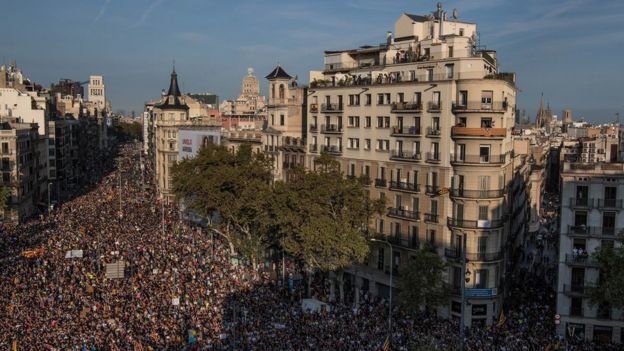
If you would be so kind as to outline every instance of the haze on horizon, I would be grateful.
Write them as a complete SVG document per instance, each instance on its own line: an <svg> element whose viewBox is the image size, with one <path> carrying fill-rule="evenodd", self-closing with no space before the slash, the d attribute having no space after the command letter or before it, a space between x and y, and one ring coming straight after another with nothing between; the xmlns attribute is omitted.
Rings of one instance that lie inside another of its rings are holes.
<svg viewBox="0 0 624 351"><path fill-rule="evenodd" d="M264 94L267 82L262 79L278 62L292 75L298 75L300 84L307 83L309 71L323 68L323 51L350 48L381 43L401 13L427 14L435 9L436 2L352 0L338 2L326 0L312 1L261 1L243 0L234 2L189 0L178 1L140 0L129 2L119 0L81 1L74 0L61 3L53 2L32 3L3 1L4 20L0 24L5 35L0 38L3 64L15 59L28 77L45 86L62 78L86 80L90 74L103 74L114 110L142 112L145 101L159 97L161 89L166 88L174 58L183 92L212 92L218 94L221 100L236 98L247 67L254 67ZM498 0L455 1L442 2L446 10L458 8L461 19L479 23L480 44L497 51L501 70L516 72L519 90L518 108L527 110L528 117L533 120L542 91L554 114L560 115L562 108L572 108L575 121L581 118L598 123L615 121L615 112L624 112L624 105L621 87L624 82L624 28L624 2L613 0L596 1L584 0L528 1Z"/></svg>

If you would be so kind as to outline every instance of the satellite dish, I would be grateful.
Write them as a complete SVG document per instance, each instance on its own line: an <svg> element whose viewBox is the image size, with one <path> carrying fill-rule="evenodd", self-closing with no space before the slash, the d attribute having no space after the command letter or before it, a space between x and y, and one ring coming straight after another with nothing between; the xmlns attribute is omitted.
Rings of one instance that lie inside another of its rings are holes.
<svg viewBox="0 0 624 351"><path fill-rule="evenodd" d="M454 19L457 19L459 16L459 10L456 8L454 8L452 12L452 15Z"/></svg>

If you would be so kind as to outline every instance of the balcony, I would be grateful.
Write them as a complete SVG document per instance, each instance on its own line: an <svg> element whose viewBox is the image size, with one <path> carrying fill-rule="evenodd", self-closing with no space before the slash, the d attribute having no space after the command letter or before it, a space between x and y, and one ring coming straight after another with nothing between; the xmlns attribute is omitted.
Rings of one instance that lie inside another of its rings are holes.
<svg viewBox="0 0 624 351"><path fill-rule="evenodd" d="M470 220L458 219L450 217L447 217L447 224L449 227L453 227L469 229L497 229L503 227L507 219L482 220Z"/></svg>
<svg viewBox="0 0 624 351"><path fill-rule="evenodd" d="M382 233L378 233L374 235L375 239L382 241L386 241L394 246L398 246L404 248L413 249L417 249L420 247L420 243L417 237L412 237L408 239L404 238L401 233L395 233L390 235L386 235Z"/></svg>
<svg viewBox="0 0 624 351"><path fill-rule="evenodd" d="M411 126L407 127L403 126L404 127L395 126L392 130L391 136L396 137L420 137L421 135L421 130L420 126Z"/></svg>
<svg viewBox="0 0 624 351"><path fill-rule="evenodd" d="M590 237L603 238L601 237L613 238L617 234L624 232L624 228L604 227L597 227L581 225L573 226L569 225L568 228L567 235L571 237Z"/></svg>
<svg viewBox="0 0 624 351"><path fill-rule="evenodd" d="M440 154L437 152L427 152L426 155L426 161L429 162L434 163L438 163L441 161L440 158Z"/></svg>
<svg viewBox="0 0 624 351"><path fill-rule="evenodd" d="M505 138L507 134L507 129L503 128L470 128L459 126L455 126L451 128L451 137L454 138Z"/></svg>
<svg viewBox="0 0 624 351"><path fill-rule="evenodd" d="M336 155L341 155L343 151L341 146L333 145L322 145L321 150L321 152L325 152L329 154Z"/></svg>
<svg viewBox="0 0 624 351"><path fill-rule="evenodd" d="M585 296L588 294L588 290L591 288L595 287L595 285L578 285L574 284L568 285L569 284L564 284L563 289L564 294L565 294L572 297L577 297Z"/></svg>
<svg viewBox="0 0 624 351"><path fill-rule="evenodd" d="M412 221L416 221L420 219L420 212L414 211L410 211L400 208L390 207L392 208L388 208L388 211L387 216L392 217L410 220Z"/></svg>
<svg viewBox="0 0 624 351"><path fill-rule="evenodd" d="M408 113L413 112L411 113L421 112L423 108L422 103L420 102L411 103L403 102L394 102L396 103L392 103L391 112L394 113Z"/></svg>
<svg viewBox="0 0 624 351"><path fill-rule="evenodd" d="M450 197L461 198L479 199L490 198L497 198L504 197L505 193L505 189L491 190L477 190L455 189L450 189L449 194Z"/></svg>
<svg viewBox="0 0 624 351"><path fill-rule="evenodd" d="M430 112L439 112L442 110L442 106L440 102L429 102L427 106L427 111Z"/></svg>
<svg viewBox="0 0 624 351"><path fill-rule="evenodd" d="M316 124L310 124L310 129L309 127L310 132L315 133L319 132L318 131L318 125Z"/></svg>
<svg viewBox="0 0 624 351"><path fill-rule="evenodd" d="M383 187L383 188L387 187L387 180L385 179L376 178L375 181L375 187Z"/></svg>
<svg viewBox="0 0 624 351"><path fill-rule="evenodd" d="M418 184L411 183L407 182L395 181L391 181L390 184L390 190L408 192L413 192L415 193L420 192L420 185Z"/></svg>
<svg viewBox="0 0 624 351"><path fill-rule="evenodd" d="M279 151L277 146L273 145L265 145L265 152L272 153L278 153Z"/></svg>
<svg viewBox="0 0 624 351"><path fill-rule="evenodd" d="M504 101L502 102L496 102L484 103L480 101L469 101L462 103L453 103L452 108L452 113L468 113L473 112L477 113L488 112L495 112L502 113L508 110L508 103Z"/></svg>
<svg viewBox="0 0 624 351"><path fill-rule="evenodd" d="M318 113L318 104L314 103L313 103L311 104L310 105L310 112L313 113Z"/></svg>
<svg viewBox="0 0 624 351"><path fill-rule="evenodd" d="M505 163L507 158L507 154L502 155L454 155L451 161L451 164L456 165L501 165Z"/></svg>
<svg viewBox="0 0 624 351"><path fill-rule="evenodd" d="M299 166L297 163L291 162L283 162L283 169L293 169Z"/></svg>
<svg viewBox="0 0 624 351"><path fill-rule="evenodd" d="M470 262L489 262L501 260L503 257L502 251L496 251L498 252L480 253L472 253L466 252L465 255L466 259ZM454 247L449 248L445 248L445 257L453 259L458 259L462 257L462 252L460 248Z"/></svg>
<svg viewBox="0 0 624 351"><path fill-rule="evenodd" d="M309 147L309 152L317 153L318 151L318 145L316 144L310 144Z"/></svg>
<svg viewBox="0 0 624 351"><path fill-rule="evenodd" d="M330 134L339 134L343 133L343 129L342 125L330 124L325 124L321 126L321 133Z"/></svg>
<svg viewBox="0 0 624 351"><path fill-rule="evenodd" d="M427 185L426 188L425 193L428 195L438 195L440 191L440 187L436 185Z"/></svg>
<svg viewBox="0 0 624 351"><path fill-rule="evenodd" d="M594 199L582 198L570 198L570 207L582 207L589 208L594 207Z"/></svg>
<svg viewBox="0 0 624 351"><path fill-rule="evenodd" d="M616 199L598 199L598 208L603 209L622 209L622 207L623 203L621 199L620 200Z"/></svg>
<svg viewBox="0 0 624 351"><path fill-rule="evenodd" d="M438 216L437 214L425 213L424 216L424 220L425 222L434 223L438 223Z"/></svg>
<svg viewBox="0 0 624 351"><path fill-rule="evenodd" d="M321 112L324 113L342 113L343 111L343 106L342 104L334 103L331 103L327 104L322 104L321 107Z"/></svg>
<svg viewBox="0 0 624 351"><path fill-rule="evenodd" d="M417 162L421 161L422 157L420 152L408 152L400 150L391 150L391 154L390 159L393 160L412 161Z"/></svg>
<svg viewBox="0 0 624 351"><path fill-rule="evenodd" d="M590 255L585 253L581 255L567 254L565 256L565 261L567 265L574 266L595 267L599 267L599 263Z"/></svg>
<svg viewBox="0 0 624 351"><path fill-rule="evenodd" d="M441 136L441 132L439 128L440 127L428 127L427 129L426 136L429 137L434 137L438 138Z"/></svg>

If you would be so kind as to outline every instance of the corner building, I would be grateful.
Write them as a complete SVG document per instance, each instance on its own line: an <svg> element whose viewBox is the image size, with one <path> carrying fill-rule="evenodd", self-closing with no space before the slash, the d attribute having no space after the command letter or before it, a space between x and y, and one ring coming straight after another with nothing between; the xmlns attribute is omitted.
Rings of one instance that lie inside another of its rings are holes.
<svg viewBox="0 0 624 351"><path fill-rule="evenodd" d="M408 263L412 252L427 243L449 263L447 278L453 293L449 306L439 311L442 316L459 318L461 281L464 277L460 260L465 239L470 281L466 285L466 324L491 324L499 317L504 292L505 252L509 234L509 186L513 177L513 152L512 136L516 99L515 74L498 72L496 51L477 49L477 24L448 17L440 5L432 15L422 16L403 14L396 20L394 33L388 32L386 43L376 46L365 46L355 49L325 52L323 72L311 72L308 106L308 167L312 168L314 160L322 150L339 157L345 175L370 178L370 197L387 199L387 213L374 220L377 236L393 244L393 258L385 245L372 249L368 264L352 268L347 276L354 288L383 296L389 295L389 272L400 275L402 266Z"/></svg>

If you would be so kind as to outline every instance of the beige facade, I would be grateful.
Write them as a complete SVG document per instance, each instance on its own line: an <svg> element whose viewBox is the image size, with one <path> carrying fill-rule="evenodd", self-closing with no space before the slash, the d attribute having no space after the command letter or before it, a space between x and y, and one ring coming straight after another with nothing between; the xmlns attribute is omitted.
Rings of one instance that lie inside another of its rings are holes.
<svg viewBox="0 0 624 351"><path fill-rule="evenodd" d="M220 125L220 120L200 115L190 116L190 109L187 101L190 97L181 95L178 85L177 76L174 69L171 75L170 86L167 94L157 103L153 107L150 112L153 117L154 122L155 172L157 180L157 187L161 197L168 200L173 200L173 195L171 192L171 168L179 158L179 149L178 134L181 128L186 129L192 128L196 130L204 126L211 130ZM198 106L194 113L202 113L202 109Z"/></svg>
<svg viewBox="0 0 624 351"><path fill-rule="evenodd" d="M623 200L624 196L624 165L620 163L576 163L564 162L562 166L561 179L561 202L557 297L557 312L561 317L561 322L557 327L557 333L562 336L569 336L569 330L574 329L574 336L583 336L587 339L616 342L624 342L624 312L606 305L592 305L589 301L586 288L596 285L600 278L600 269L592 254L604 246L616 245L616 235L623 232L624 224Z"/></svg>
<svg viewBox="0 0 624 351"><path fill-rule="evenodd" d="M37 125L32 123L19 123L16 118L0 121L0 153L2 157L2 186L9 188L10 196L7 202L8 206L2 215L2 220L14 223L18 223L29 217L35 212L36 206L35 200L38 194L37 155L37 146L38 140Z"/></svg>
<svg viewBox="0 0 624 351"><path fill-rule="evenodd" d="M467 308L467 323L478 321L491 324L499 314L503 297L502 280L505 274L505 246L509 237L509 186L514 176L512 135L516 98L515 75L497 72L496 51L477 51L475 39L476 24L457 20L434 20L427 17L402 14L395 24L395 35L389 37L386 45L325 53L325 71L310 73L307 145L309 153L308 167L312 167L315 157L324 151L340 158L346 176L364 176L371 179L370 196L387 198L388 212L374 223L378 234L388 239L394 246L394 258L383 245L372 253L368 265L352 269L357 287L383 295L388 294L388 274L391 268L400 274L400 267L409 261L410 251L428 243L450 263L447 278L454 291L452 300L442 314L459 316L459 285L465 274L461 271L462 241L466 242L466 255L472 278L466 286L470 304Z"/></svg>
<svg viewBox="0 0 624 351"><path fill-rule="evenodd" d="M306 144L305 140L306 132L306 88L297 86L296 82L279 64L266 78L269 83L269 98L267 106L267 126L263 131L263 147L265 151L273 155L274 160L273 171L276 180L287 180L289 170L301 165L305 165Z"/></svg>

